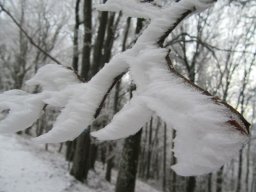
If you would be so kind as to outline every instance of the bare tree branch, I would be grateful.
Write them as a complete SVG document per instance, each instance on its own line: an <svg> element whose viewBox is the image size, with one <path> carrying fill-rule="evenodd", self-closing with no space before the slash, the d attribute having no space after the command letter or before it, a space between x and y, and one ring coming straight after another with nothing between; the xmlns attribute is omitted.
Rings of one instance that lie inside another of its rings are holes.
<svg viewBox="0 0 256 192"><path fill-rule="evenodd" d="M27 38L32 45L33 45L39 50L43 53L53 61L58 64L61 64L61 62L59 61L44 50L36 43L35 42L32 38L20 24L14 17L10 12L10 11L7 10L1 2L0 1L0 6L1 10L7 14L15 24L22 32Z"/></svg>

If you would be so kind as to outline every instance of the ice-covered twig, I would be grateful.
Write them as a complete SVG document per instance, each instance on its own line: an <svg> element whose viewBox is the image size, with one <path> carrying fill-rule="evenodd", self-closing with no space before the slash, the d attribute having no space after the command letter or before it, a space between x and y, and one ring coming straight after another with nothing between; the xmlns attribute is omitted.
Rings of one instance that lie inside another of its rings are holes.
<svg viewBox="0 0 256 192"><path fill-rule="evenodd" d="M177 72L172 66L172 64L170 60L169 55L167 55L166 58L167 65L170 66L169 69L170 73L174 74L178 78L179 78L183 79L184 83L192 87L199 92L204 95L209 96L214 103L218 105L222 105L226 107L225 108L229 109L231 113L233 113L242 123L242 124L230 119L225 123L229 124L235 128L243 134L248 135L250 131L249 132L250 123L235 109L230 105L223 101L219 98L215 96L214 96L207 91L198 86L194 83L188 79Z"/></svg>
<svg viewBox="0 0 256 192"><path fill-rule="evenodd" d="M215 0L183 0L158 10L157 14L149 7L151 23L139 38L133 48L128 50L113 57L111 61L102 68L89 82L84 84L75 82L70 84L62 80L56 84L52 84L59 91L55 91L48 84L54 80L47 81L45 86L46 91L39 93L44 97L43 101L46 103L64 107L61 113L58 117L51 131L36 140L46 142L60 142L74 139L91 124L101 107L106 95L111 89L119 76L129 69L132 78L137 85L137 89L132 100L117 114L114 117L111 123L105 128L97 132L91 134L101 140L108 140L126 137L134 133L139 130L145 121L154 113L158 115L167 122L167 126L177 130L174 151L177 158L177 164L172 168L178 173L185 176L193 175L204 174L217 169L237 154L239 150L248 138L248 130L249 124L240 114L227 104L220 101L205 91L190 82L180 75L173 68L168 68L167 61L168 50L160 48L168 34L187 16L196 11L202 10L210 6ZM126 4L126 0L112 0L105 6L104 10L113 10L118 11L122 10L128 13L132 13L132 9L127 5L128 9L120 7L119 4ZM146 12L141 5L134 11L134 15L138 14L138 10ZM39 84L43 85L44 81L42 78L34 78L39 80ZM60 76L67 72L64 71L60 73ZM134 0L128 1L129 2L137 3ZM69 76L72 82L73 77ZM64 86L59 86L60 82ZM65 95L62 99L61 95Z"/></svg>

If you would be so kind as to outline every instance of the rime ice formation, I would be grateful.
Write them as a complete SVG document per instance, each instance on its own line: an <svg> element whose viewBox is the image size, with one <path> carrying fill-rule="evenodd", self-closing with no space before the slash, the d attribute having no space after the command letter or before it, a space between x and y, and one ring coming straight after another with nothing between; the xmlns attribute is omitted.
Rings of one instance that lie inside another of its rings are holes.
<svg viewBox="0 0 256 192"><path fill-rule="evenodd" d="M0 122L0 133L9 133L19 131L29 127L38 119L40 115L44 105L42 101L42 97L38 95L29 94L20 90L10 90L12 91L7 91L0 95L0 113L6 113Z"/></svg>
<svg viewBox="0 0 256 192"><path fill-rule="evenodd" d="M147 3L141 3L136 0L109 0L106 4L98 6L99 11L123 11L126 15L151 19L151 23L138 39L134 47L113 57L111 61L87 83L81 83L71 71L63 67L55 65L47 65L41 68L37 74L27 83L31 85L41 85L43 92L34 95L22 93L22 97L30 104L26 113L22 113L21 109L25 107L23 102L19 102L19 98L10 99L2 95L0 105L2 109L10 109L9 113L1 122L0 130L15 131L27 128L36 119L44 104L57 106L63 108L52 128L48 133L39 137L36 141L47 142L61 142L74 139L92 123L96 111L101 103L102 99L117 76L129 70L132 78L138 87L134 96L113 119L105 128L90 134L100 140L112 140L126 137L135 133L148 121L153 114L157 114L167 123L168 127L177 130L174 148L174 152L178 163L172 167L178 174L185 176L206 174L219 168L226 162L231 160L239 151L248 138L248 129L249 125L243 117L231 107L208 94L182 77L172 69L168 68L166 57L169 51L159 47L159 40L183 19L193 12L201 11L211 6L214 0L183 0L169 5L163 8L159 8ZM36 110L35 114L24 123L23 119L25 115L31 115L32 110ZM15 127L12 122L19 122L19 128ZM13 120L8 124L8 118L13 118ZM12 103L5 106L6 101Z"/></svg>

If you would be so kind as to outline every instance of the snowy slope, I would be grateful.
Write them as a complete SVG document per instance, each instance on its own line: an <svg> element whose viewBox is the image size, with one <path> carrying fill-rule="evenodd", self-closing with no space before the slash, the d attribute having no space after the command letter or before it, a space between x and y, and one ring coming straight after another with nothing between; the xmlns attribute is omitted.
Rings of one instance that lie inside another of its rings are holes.
<svg viewBox="0 0 256 192"><path fill-rule="evenodd" d="M66 163L60 158L47 152L43 151L43 149L37 148L29 142L27 142L23 139L14 137L0 136L0 192L66 192L64 191L72 192L81 192L79 191L93 192L93 191L79 183L74 181L72 177L67 174Z"/></svg>
<svg viewBox="0 0 256 192"><path fill-rule="evenodd" d="M107 183L104 179L104 174L100 165L96 172L90 172L88 186L74 180L75 179L68 174L68 164L60 154L45 151L41 145L37 146L28 139L25 139L18 136L6 136L0 135L0 192L110 192L114 191L114 184ZM136 192L159 192L146 184L139 181L137 181Z"/></svg>

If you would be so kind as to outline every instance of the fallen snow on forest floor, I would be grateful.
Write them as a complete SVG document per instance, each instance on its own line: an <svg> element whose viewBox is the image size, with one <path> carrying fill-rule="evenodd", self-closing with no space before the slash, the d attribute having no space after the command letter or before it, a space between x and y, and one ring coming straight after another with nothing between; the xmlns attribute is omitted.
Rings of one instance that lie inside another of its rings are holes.
<svg viewBox="0 0 256 192"><path fill-rule="evenodd" d="M62 155L51 151L45 151L42 145L38 145L34 143L29 139L14 135L15 136L6 136L0 135L0 192L110 192L114 191L114 184L107 183L104 179L104 173L102 168L98 165L95 171L91 171L89 175L88 184L86 185L77 181L68 174L68 164L64 159ZM140 181L137 181L136 188L136 192L159 192L146 184ZM113 176L116 176L115 172Z"/></svg>

